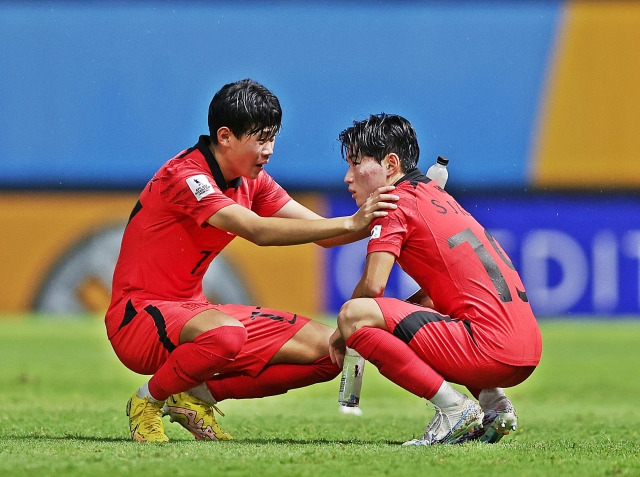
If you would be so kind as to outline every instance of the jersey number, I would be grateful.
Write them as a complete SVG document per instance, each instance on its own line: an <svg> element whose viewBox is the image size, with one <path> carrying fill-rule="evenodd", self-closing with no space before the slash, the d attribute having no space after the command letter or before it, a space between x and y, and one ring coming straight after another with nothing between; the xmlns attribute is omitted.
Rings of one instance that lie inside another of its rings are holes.
<svg viewBox="0 0 640 477"><path fill-rule="evenodd" d="M194 274L196 271L203 263L213 252L213 251L204 250L200 252L203 256L202 257L193 268L191 271L191 274Z"/></svg>
<svg viewBox="0 0 640 477"><path fill-rule="evenodd" d="M464 243L468 243L476 254L490 278L502 302L506 303L512 301L512 296L509 290L508 285L503 275L494 259L488 252L485 247L471 229L467 228L448 239L448 243L451 249ZM515 270L515 268L510 260L503 253L495 240L488 231L484 230L485 235L492 247L504 262L510 269ZM524 301L528 301L525 292L516 289L519 297Z"/></svg>

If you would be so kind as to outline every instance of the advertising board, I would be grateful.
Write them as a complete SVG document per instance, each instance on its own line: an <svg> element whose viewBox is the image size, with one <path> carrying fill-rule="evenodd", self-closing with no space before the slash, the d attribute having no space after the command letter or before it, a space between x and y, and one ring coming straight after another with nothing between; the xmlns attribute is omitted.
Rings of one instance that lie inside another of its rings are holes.
<svg viewBox="0 0 640 477"><path fill-rule="evenodd" d="M532 194L509 195L504 193L496 195L481 194L462 195L457 198L461 205L479 220L501 244L520 273L533 308L538 316L577 315L640 315L640 198L628 195L590 195ZM348 299L362 272L366 250L366 240L328 252L328 309L336 313L341 304ZM416 284L395 266L385 295L406 298L416 290ZM337 197L330 201L331 213L337 215L352 212L354 207L352 199Z"/></svg>

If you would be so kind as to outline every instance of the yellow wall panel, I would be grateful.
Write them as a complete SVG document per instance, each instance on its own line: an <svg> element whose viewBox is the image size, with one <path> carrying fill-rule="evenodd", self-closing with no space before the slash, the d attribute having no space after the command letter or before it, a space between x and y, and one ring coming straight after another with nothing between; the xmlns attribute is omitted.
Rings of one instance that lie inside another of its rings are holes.
<svg viewBox="0 0 640 477"><path fill-rule="evenodd" d="M583 187L606 188L614 184L625 187L637 187L640 183L640 1L572 1L567 3L555 56L550 75L538 132L537 149L534 155L533 178L535 185L577 188Z"/></svg>
<svg viewBox="0 0 640 477"><path fill-rule="evenodd" d="M126 220L137 199L137 194L69 193L38 193L27 191L0 194L0 221L3 230L0 242L0 262L2 269L0 276L0 311L18 312L29 310L33 304L37 290L48 271L73 244L88 234L110 223Z"/></svg>

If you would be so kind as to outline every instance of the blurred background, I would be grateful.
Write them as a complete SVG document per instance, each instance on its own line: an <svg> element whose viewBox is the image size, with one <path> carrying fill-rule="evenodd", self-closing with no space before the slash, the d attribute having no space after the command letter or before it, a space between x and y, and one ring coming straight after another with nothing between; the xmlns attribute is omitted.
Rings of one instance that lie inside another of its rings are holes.
<svg viewBox="0 0 640 477"><path fill-rule="evenodd" d="M448 190L500 241L523 277L534 311L541 317L640 317L640 39L640 1L355 1L146 1L0 1L0 310L3 314L42 313L104 313L109 299L111 277L124 225L141 189L163 163L207 133L207 108L213 94L223 85L250 76L277 94L284 110L283 127L267 171L298 200L323 215L350 214L356 209L342 180L347 167L341 158L337 134L355 120L380 112L400 114L414 123L421 146L420 168L425 172L439 154L450 158ZM349 296L363 269L365 242L326 251L314 245L262 249L238 238L216 259L205 279L205 291L213 301L252 303L312 315L334 314ZM414 291L412 280L395 270L386 295L405 297Z"/></svg>

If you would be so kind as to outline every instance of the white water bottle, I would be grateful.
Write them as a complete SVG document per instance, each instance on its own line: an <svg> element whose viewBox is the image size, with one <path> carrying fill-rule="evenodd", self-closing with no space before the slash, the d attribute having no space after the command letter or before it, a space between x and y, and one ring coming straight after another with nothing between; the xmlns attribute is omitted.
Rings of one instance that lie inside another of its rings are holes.
<svg viewBox="0 0 640 477"><path fill-rule="evenodd" d="M426 177L435 181L440 187L440 188L444 189L446 183L448 178L448 171L447 167L449 160L441 156L438 156L436 163L431 166L426 173Z"/></svg>
<svg viewBox="0 0 640 477"><path fill-rule="evenodd" d="M365 362L364 358L356 351L347 347L346 349L342 374L340 382L339 396L338 401L341 406L352 408L359 406L360 395Z"/></svg>

